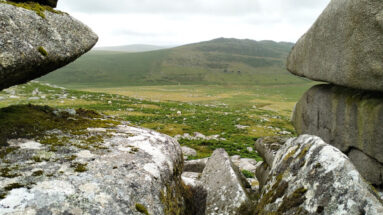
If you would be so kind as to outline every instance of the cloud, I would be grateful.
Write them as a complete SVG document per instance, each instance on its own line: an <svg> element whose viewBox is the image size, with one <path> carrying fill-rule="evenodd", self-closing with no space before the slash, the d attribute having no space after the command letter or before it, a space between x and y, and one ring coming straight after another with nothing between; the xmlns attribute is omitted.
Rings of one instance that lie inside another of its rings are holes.
<svg viewBox="0 0 383 215"><path fill-rule="evenodd" d="M314 0L194 0L91 0L60 0L58 9L68 12L90 26L101 37L97 46L118 45L140 43L159 45L177 45L223 37L245 38L259 40L270 40L295 42L313 23L330 0L320 1Z"/></svg>

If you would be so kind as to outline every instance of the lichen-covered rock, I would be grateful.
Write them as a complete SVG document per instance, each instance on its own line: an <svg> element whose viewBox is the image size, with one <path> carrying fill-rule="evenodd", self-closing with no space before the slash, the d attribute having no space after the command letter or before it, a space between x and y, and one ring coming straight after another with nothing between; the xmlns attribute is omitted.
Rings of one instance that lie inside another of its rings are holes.
<svg viewBox="0 0 383 215"><path fill-rule="evenodd" d="M207 191L206 208L205 214L213 215L224 214L236 214L241 215L252 214L252 210L253 204L245 188L246 179L242 177L237 167L233 165L227 152L223 149L216 149L209 159L203 172L201 177L201 181Z"/></svg>
<svg viewBox="0 0 383 215"><path fill-rule="evenodd" d="M297 104L293 116L293 124L296 129L298 134L309 134L321 137L325 142L338 148L348 155L353 148L357 149L381 164L383 164L383 93L364 91L331 85L316 85L306 92ZM364 163L356 165L364 177L376 185L383 185L382 175L376 177L377 172L370 166L371 162ZM379 183L376 178L380 178Z"/></svg>
<svg viewBox="0 0 383 215"><path fill-rule="evenodd" d="M296 75L306 77L310 79L328 82L339 85L358 89L383 91L383 2L380 0L332 0L311 28L296 44L288 58L287 67L290 72Z"/></svg>
<svg viewBox="0 0 383 215"><path fill-rule="evenodd" d="M16 116L23 116L25 111L33 121L36 114L41 123L35 124L36 133L32 130L28 130L27 138L7 140L7 145L0 146L0 214L141 214L144 210L151 214L179 214L183 212L184 204L182 195L181 174L183 163L181 148L175 140L165 135L146 129L127 126L123 122L107 118L90 111L90 113L82 109L67 111L54 110L49 108L31 106L9 107L4 111L0 111L0 127L5 123L12 126L10 131L2 129L0 135L10 136L6 132L26 131L26 127L13 128L15 122L10 119ZM56 128L48 129L47 122L49 118ZM28 126L28 121L22 122ZM34 111L27 112L28 108Z"/></svg>
<svg viewBox="0 0 383 215"><path fill-rule="evenodd" d="M323 142L319 137L307 135L302 135L300 137L288 140L275 156L267 183L261 191L260 199L258 201L256 214L260 215L271 214L282 214L286 215L305 214L345 215L356 214L363 214L372 215L383 214L383 204L377 193L373 189L361 176L347 157L340 151L336 148Z"/></svg>
<svg viewBox="0 0 383 215"><path fill-rule="evenodd" d="M34 2L38 3L42 5L46 5L51 7L54 8L58 5L57 4L58 0L11 0L9 1L20 3Z"/></svg>
<svg viewBox="0 0 383 215"><path fill-rule="evenodd" d="M17 6L2 2L0 2L0 50L0 90L14 85L21 84L39 77L55 70L71 62L89 50L94 46L98 39L97 35L89 28L77 20L64 13L55 11L48 7L42 6L35 3L28 3ZM22 3L12 3L17 5Z"/></svg>

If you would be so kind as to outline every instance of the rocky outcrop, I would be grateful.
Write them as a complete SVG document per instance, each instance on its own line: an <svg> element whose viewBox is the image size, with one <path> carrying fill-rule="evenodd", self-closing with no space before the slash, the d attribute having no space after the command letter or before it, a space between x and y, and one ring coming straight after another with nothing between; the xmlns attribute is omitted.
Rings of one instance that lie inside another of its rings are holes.
<svg viewBox="0 0 383 215"><path fill-rule="evenodd" d="M207 191L206 204L206 209L205 214L231 214L235 215L236 214L240 215L251 214L251 210L253 204L246 190L246 181L239 171L237 167L233 165L227 153L224 149L216 149L209 159L203 172L201 177L201 181Z"/></svg>
<svg viewBox="0 0 383 215"><path fill-rule="evenodd" d="M328 82L338 85L367 90L383 91L383 15L383 3L379 0L332 0L325 10L320 16L312 27L296 44L288 58L287 65L288 70L294 74L306 77L310 79Z"/></svg>
<svg viewBox="0 0 383 215"><path fill-rule="evenodd" d="M260 215L267 214L324 214L328 215L337 214L363 214L374 215L383 213L383 208L382 201L370 185L366 183L350 161L343 153L336 148L327 144L319 137L307 135L302 135L300 137L288 140L278 151L275 156L273 163L269 165L271 169L267 182L261 192L260 198L257 204L256 214Z"/></svg>
<svg viewBox="0 0 383 215"><path fill-rule="evenodd" d="M55 11L49 7L42 6L36 3L8 3L0 2L0 45L1 49L0 58L0 90L6 88L32 80L53 71L71 62L89 50L94 46L98 39L97 35L90 29L82 23L63 12Z"/></svg>
<svg viewBox="0 0 383 215"><path fill-rule="evenodd" d="M184 205L182 194L181 175L183 164L181 148L175 140L169 137L150 130L129 126L123 122L102 116L94 112L81 109L66 111L37 106L14 106L0 110L0 134L9 137L15 132L20 136L24 135L24 139L8 139L7 144L0 147L0 214L177 214L183 213ZM12 127L7 131L6 126Z"/></svg>
<svg viewBox="0 0 383 215"><path fill-rule="evenodd" d="M374 92L357 90L331 85L316 85L306 92L297 104L293 116L293 124L299 134L312 134L320 137L326 142L338 148L348 155L353 149L357 149L361 153L363 153L365 158L361 159L356 159L354 155L351 159L361 172L364 177L372 183L376 185L383 185L383 176L379 170L383 168L383 94Z"/></svg>

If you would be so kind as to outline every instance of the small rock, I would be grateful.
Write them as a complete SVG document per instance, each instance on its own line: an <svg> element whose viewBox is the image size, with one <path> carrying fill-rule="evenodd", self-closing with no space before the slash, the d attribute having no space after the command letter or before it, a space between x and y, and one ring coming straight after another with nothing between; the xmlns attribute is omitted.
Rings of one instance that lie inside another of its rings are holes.
<svg viewBox="0 0 383 215"><path fill-rule="evenodd" d="M216 149L213 153L206 165L201 177L201 181L204 185L207 191L206 208L205 214L239 214L237 215L246 214L251 209L252 203L244 185L247 181L240 174L238 169L234 166L225 150L223 149Z"/></svg>
<svg viewBox="0 0 383 215"><path fill-rule="evenodd" d="M197 156L197 152L196 150L186 146L182 146L181 148L184 156L188 157L191 156Z"/></svg>

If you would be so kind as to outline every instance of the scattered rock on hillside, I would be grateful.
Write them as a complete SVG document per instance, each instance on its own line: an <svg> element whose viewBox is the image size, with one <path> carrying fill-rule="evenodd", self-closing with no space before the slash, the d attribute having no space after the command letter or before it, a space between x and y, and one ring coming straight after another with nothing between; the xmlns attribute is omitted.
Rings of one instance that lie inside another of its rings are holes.
<svg viewBox="0 0 383 215"><path fill-rule="evenodd" d="M20 3L30 2L34 2L38 3L42 5L46 5L51 7L54 8L58 5L57 4L58 0L11 0L9 1Z"/></svg>
<svg viewBox="0 0 383 215"><path fill-rule="evenodd" d="M354 163L365 178L375 185L383 185L383 177L375 167L383 168L383 95L379 93L357 90L331 85L318 85L313 87L305 93L296 106L293 116L293 122L298 134L312 134L320 137L326 142L338 148L343 152L347 154L354 148L365 154L371 161L356 159L359 161L367 161L364 163Z"/></svg>
<svg viewBox="0 0 383 215"><path fill-rule="evenodd" d="M383 35L382 31L383 27L383 2L378 0L332 0L328 6L320 16L312 27L297 43L288 57L287 67L290 72L297 75L306 77L310 79L328 82L335 84L359 89L370 90L383 91Z"/></svg>
<svg viewBox="0 0 383 215"><path fill-rule="evenodd" d="M257 161L255 159L247 158L242 158L238 155L234 155L236 156L231 156L231 160L233 163L233 164L237 166L241 171L244 170L251 171L249 172L255 173L256 165L257 165Z"/></svg>
<svg viewBox="0 0 383 215"><path fill-rule="evenodd" d="M182 146L181 148L183 153L184 159L186 159L191 156L197 156L197 152L196 150L186 146Z"/></svg>
<svg viewBox="0 0 383 215"><path fill-rule="evenodd" d="M0 45L1 49L0 58L0 90L15 85L24 83L44 75L57 69L71 62L89 50L94 46L98 39L97 35L89 28L77 20L65 13L60 12L40 6L35 6L42 10L31 10L1 2L0 3Z"/></svg>
<svg viewBox="0 0 383 215"><path fill-rule="evenodd" d="M260 199L258 201L256 214L262 215L267 214L323 214L327 215L338 214L367 214L372 215L379 214L383 214L383 208L382 201L370 185L366 183L350 161L343 153L334 147L327 144L317 136L303 135L300 137L288 140L280 149L275 156L269 176L266 184L261 191Z"/></svg>
<svg viewBox="0 0 383 215"><path fill-rule="evenodd" d="M8 146L0 145L0 214L135 214L140 215L142 211L146 211L150 214L171 214L181 213L184 206L182 194L181 175L183 162L181 149L179 145L174 139L150 130L126 126L123 122L114 121L92 112L79 109L73 115L64 111L53 113L53 109L35 106L26 106L21 109L17 106L0 112L1 126L6 122L11 122L16 110L24 111L32 109L40 120L40 124L35 124L36 135L23 139L14 139L8 140ZM61 125L69 124L67 130L58 126L54 129L42 131L42 125L50 120ZM0 135L7 135L2 128ZM7 117L7 113L14 114ZM18 113L19 117L25 113Z"/></svg>
<svg viewBox="0 0 383 215"><path fill-rule="evenodd" d="M251 214L252 207L254 206L245 188L246 180L241 175L237 167L233 165L228 155L224 149L216 149L209 159L203 172L201 177L201 181L204 185L207 192L206 209L205 214L239 214L243 215L246 214Z"/></svg>

